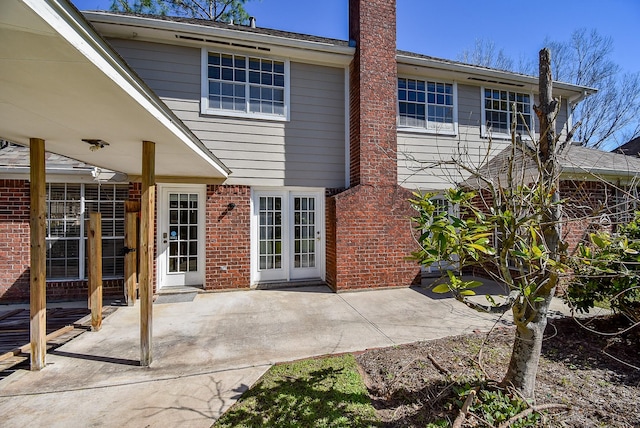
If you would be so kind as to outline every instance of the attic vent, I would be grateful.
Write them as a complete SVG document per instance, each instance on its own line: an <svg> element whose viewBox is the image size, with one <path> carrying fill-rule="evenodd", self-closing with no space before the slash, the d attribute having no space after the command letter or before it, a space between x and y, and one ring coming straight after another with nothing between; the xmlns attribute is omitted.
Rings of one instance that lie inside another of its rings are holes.
<svg viewBox="0 0 640 428"><path fill-rule="evenodd" d="M524 87L525 85L523 84L507 82L502 81L492 80L481 78L472 77L468 77L468 80L471 80L484 82L497 84L509 86L520 87Z"/></svg>
<svg viewBox="0 0 640 428"><path fill-rule="evenodd" d="M213 44L220 45L229 46L262 51L270 52L270 49L268 48L237 43L214 40L197 37L181 35L174 36L179 39L186 40L195 41Z"/></svg>

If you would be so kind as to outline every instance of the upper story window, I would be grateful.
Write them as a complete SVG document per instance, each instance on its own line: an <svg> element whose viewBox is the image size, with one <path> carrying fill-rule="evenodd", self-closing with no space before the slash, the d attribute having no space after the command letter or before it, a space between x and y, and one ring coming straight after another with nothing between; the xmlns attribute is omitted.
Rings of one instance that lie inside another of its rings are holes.
<svg viewBox="0 0 640 428"><path fill-rule="evenodd" d="M398 100L399 126L436 132L455 134L457 130L457 106L456 85L452 83L446 83L406 78L400 77L398 81Z"/></svg>
<svg viewBox="0 0 640 428"><path fill-rule="evenodd" d="M513 92L512 91L482 88L483 98L483 123L482 136L488 136L488 134L502 136L510 136L510 124L513 119L511 115L516 114L516 132L522 135L522 137L528 137L530 132L533 132L532 112L533 108L532 103L533 97L529 94ZM512 111L514 102L516 110Z"/></svg>
<svg viewBox="0 0 640 428"><path fill-rule="evenodd" d="M203 75L202 114L219 114L231 116L252 117L284 120L288 118L289 72L289 65L288 61L270 59L244 55L210 52L203 50L203 58L204 70Z"/></svg>

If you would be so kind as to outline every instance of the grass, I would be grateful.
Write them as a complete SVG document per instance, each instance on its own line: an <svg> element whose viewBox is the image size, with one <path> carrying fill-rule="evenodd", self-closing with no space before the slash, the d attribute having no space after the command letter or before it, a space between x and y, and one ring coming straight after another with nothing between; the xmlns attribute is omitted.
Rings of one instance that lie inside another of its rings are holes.
<svg viewBox="0 0 640 428"><path fill-rule="evenodd" d="M349 354L342 356L305 360L274 366L228 411L214 424L214 428L232 427L376 427L380 425L358 370L354 357Z"/></svg>

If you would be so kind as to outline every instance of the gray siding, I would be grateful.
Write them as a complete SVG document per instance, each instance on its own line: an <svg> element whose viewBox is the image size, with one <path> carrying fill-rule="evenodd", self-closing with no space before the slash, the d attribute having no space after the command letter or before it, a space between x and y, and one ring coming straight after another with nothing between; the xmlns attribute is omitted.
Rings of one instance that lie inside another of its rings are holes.
<svg viewBox="0 0 640 428"><path fill-rule="evenodd" d="M286 122L254 119L234 118L200 114L201 50L196 48L117 39L109 41L129 64L178 116L232 172L225 184L237 184L267 186L306 186L336 188L344 186L345 167L344 154L345 146L344 69L339 68L290 62L290 120Z"/></svg>
<svg viewBox="0 0 640 428"><path fill-rule="evenodd" d="M481 137L481 107L482 99L480 86L457 84L458 98L458 135L452 136L402 131L398 132L398 174L399 184L409 189L426 191L446 189L467 178L468 174L462 172L450 162L454 159L459 159L469 166L478 166L487 160L487 152L491 157L508 146L510 140L494 138L491 142L488 138ZM564 101L557 118L557 126L558 132L566 133L566 123L567 119L566 106ZM535 128L540 129L536 118Z"/></svg>

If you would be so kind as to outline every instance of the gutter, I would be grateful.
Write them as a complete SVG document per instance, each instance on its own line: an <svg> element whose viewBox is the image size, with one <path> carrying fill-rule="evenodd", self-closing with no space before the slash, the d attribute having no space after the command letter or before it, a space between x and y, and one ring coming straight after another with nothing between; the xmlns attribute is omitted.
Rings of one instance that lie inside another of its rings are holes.
<svg viewBox="0 0 640 428"><path fill-rule="evenodd" d="M585 99L589 96L596 93L599 90L595 89L591 89L591 91L584 90L579 94L573 97L570 97L568 100L571 105L575 105L579 103Z"/></svg>
<svg viewBox="0 0 640 428"><path fill-rule="evenodd" d="M409 65L427 67L448 71L461 72L459 73L478 75L491 77L498 79L527 84L534 85L538 85L538 77L530 76L520 74L467 64L447 61L433 58L419 57L415 57L399 53L396 56L398 63ZM554 81L553 84L554 89L559 89L574 92L580 91L581 98L574 102L577 102L598 91L594 88L575 85L563 82Z"/></svg>
<svg viewBox="0 0 640 428"><path fill-rule="evenodd" d="M145 17L113 14L101 12L83 12L87 19L93 22L116 25L124 25L155 30L160 30L204 36L221 38L245 43L249 42L267 44L288 48L294 48L348 56L352 57L355 52L355 47L343 46L326 42L294 39L268 34L262 34L245 31L239 31L231 26L227 28L221 28L189 23L164 20Z"/></svg>

